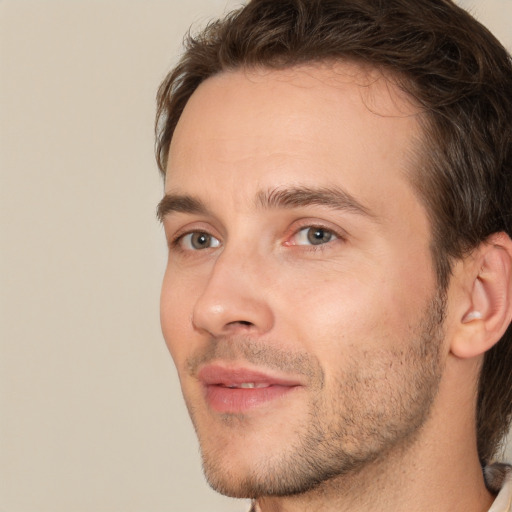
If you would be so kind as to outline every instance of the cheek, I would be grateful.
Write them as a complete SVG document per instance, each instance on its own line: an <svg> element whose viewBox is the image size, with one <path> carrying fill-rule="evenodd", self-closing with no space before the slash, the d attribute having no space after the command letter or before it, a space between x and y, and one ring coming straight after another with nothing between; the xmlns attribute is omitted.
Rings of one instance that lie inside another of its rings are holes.
<svg viewBox="0 0 512 512"><path fill-rule="evenodd" d="M381 265L360 262L352 268L344 267L329 272L309 273L306 279L287 279L288 286L277 286L281 290L286 290L279 301L281 328L285 330L294 325L294 338L301 340L305 348L315 354L328 365L335 364L344 358L344 347L357 346L370 350L388 348L407 342L411 326L424 309L427 300L431 295L425 280L422 276L414 276L412 272L404 275L401 271L404 267L390 268L381 261Z"/></svg>
<svg viewBox="0 0 512 512"><path fill-rule="evenodd" d="M191 346L191 320L193 308L195 303L193 290L194 290L193 284L180 279L168 268L165 273L162 285L160 300L160 319L162 331L166 344L177 367L180 367L180 362L185 359Z"/></svg>

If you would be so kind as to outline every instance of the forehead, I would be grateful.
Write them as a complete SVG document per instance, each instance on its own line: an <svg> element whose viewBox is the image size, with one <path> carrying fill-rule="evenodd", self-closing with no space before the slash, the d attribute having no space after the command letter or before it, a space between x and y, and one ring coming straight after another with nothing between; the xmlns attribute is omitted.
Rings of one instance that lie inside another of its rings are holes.
<svg viewBox="0 0 512 512"><path fill-rule="evenodd" d="M176 128L170 147L166 184L166 191L179 192L223 185L225 194L254 194L256 190L291 185L322 186L341 185L349 191L364 194L374 192L390 180L403 179L412 166L415 145L419 138L418 109L412 100L394 84L392 78L379 71L356 64L339 62L302 66L281 70L255 69L220 73L204 81L190 98Z"/></svg>
<svg viewBox="0 0 512 512"><path fill-rule="evenodd" d="M350 105L362 122L369 125L383 124L383 120L411 119L413 124L420 110L412 98L398 87L397 81L392 75L370 67L350 62L335 62L297 66L281 70L257 69L245 69L217 74L201 83L189 100L179 121L171 143L171 150L176 149L176 140L181 145L186 142L179 139L184 131L186 138L210 136L214 135L219 139L223 126L231 130L230 122L236 122L238 129L244 128L252 133L259 127L256 122L263 120L263 126L270 132L277 121L286 123L293 133L306 127L294 121L307 119L310 124L316 119L320 125L332 119L336 108L341 107L348 113Z"/></svg>

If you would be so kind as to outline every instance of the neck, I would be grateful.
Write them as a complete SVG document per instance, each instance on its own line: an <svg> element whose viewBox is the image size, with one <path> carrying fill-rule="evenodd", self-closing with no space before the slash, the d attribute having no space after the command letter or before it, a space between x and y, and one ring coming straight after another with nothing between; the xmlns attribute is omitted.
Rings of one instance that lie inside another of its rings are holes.
<svg viewBox="0 0 512 512"><path fill-rule="evenodd" d="M257 500L257 510L264 512L334 511L339 512L395 512L401 510L420 512L455 512L487 512L494 498L486 489L477 453L474 412L475 393L467 391L468 385L454 382L460 373L459 362L452 361L455 371L448 365L440 390L429 417L413 438L391 449L377 460L351 473L342 475L325 482L313 490L300 495L281 497L263 497Z"/></svg>

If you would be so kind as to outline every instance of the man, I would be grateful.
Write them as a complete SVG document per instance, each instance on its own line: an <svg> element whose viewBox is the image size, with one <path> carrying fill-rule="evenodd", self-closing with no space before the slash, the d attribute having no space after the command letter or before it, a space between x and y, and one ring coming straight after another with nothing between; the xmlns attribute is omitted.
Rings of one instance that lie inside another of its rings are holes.
<svg viewBox="0 0 512 512"><path fill-rule="evenodd" d="M255 0L190 40L182 60L161 85L158 98L157 158L165 179L165 195L158 207L170 248L162 292L161 315L163 333L178 370L184 396L200 442L206 478L216 490L230 496L252 498L254 511L428 511L501 512L511 510L512 490L508 466L493 464L511 420L512 218L512 69L508 54L487 30L449 0Z"/></svg>

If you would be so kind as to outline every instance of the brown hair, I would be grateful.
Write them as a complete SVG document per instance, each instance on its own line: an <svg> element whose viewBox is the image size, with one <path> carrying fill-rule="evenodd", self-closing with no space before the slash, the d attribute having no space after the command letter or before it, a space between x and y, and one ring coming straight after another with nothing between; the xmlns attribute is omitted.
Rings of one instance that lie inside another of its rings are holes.
<svg viewBox="0 0 512 512"><path fill-rule="evenodd" d="M432 226L432 252L440 288L445 290L449 282L452 259L461 257L487 239L491 234L503 231L512 236L512 64L509 55L488 30L450 0L252 0L248 5L209 25L196 37L188 36L185 53L177 66L169 74L159 88L156 127L156 154L160 171L165 172L171 138L186 103L201 82L219 72L252 67L283 68L306 63L340 59L355 60L390 72L424 110L424 138L421 158L412 180L429 213ZM482 463L494 458L512 418L512 331L510 325L505 335L486 355L480 377L477 410L478 450Z"/></svg>

